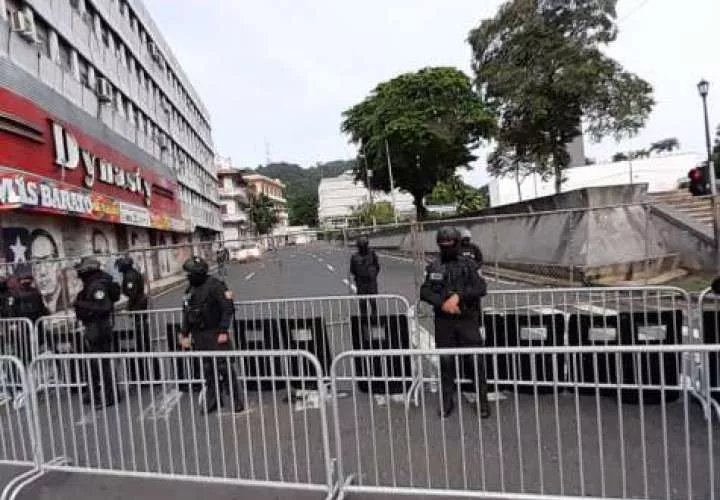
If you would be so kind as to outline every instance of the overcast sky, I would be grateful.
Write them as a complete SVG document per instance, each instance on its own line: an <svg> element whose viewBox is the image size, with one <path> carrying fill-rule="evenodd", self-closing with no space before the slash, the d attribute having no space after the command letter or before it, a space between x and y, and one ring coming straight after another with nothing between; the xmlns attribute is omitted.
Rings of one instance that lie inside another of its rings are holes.
<svg viewBox="0 0 720 500"><path fill-rule="evenodd" d="M354 157L355 151L339 131L342 111L364 98L377 83L404 72L435 65L453 65L470 72L470 49L465 41L468 31L484 18L492 16L501 0L269 0L265 1L225 0L145 0L146 4L211 113L216 153L231 157L237 166L252 167L265 162L267 150L272 161L286 161L308 166L315 162ZM627 68L653 83L657 104L646 128L634 139L617 144L611 139L595 145L586 140L586 155L603 161L617 151L641 148L658 139L677 136L684 152L704 152L702 107L695 86L702 76L711 82L710 117L713 128L720 122L720 0L619 0L620 36L607 51ZM484 165L485 151L480 151L480 162L466 179L477 186L487 181Z"/></svg>

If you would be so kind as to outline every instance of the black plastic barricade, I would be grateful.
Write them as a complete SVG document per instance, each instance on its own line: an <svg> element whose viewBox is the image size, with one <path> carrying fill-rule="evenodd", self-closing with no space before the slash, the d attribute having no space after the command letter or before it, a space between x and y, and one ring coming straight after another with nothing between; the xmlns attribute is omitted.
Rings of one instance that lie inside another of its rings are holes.
<svg viewBox="0 0 720 500"><path fill-rule="evenodd" d="M703 340L704 344L720 344L720 311L716 310L703 310L702 314ZM716 352L712 352L708 356L709 361L708 372L712 398L720 401L720 353Z"/></svg>
<svg viewBox="0 0 720 500"><path fill-rule="evenodd" d="M294 357L290 359L289 368L291 377L321 377L328 376L332 358L325 324L322 317L310 317L306 318L291 318L278 320L282 340L287 349L307 351L318 359L322 368L322 374L315 373L315 367L304 358L300 357ZM317 379L309 380L291 380L291 387L298 389L317 389Z"/></svg>
<svg viewBox="0 0 720 500"><path fill-rule="evenodd" d="M412 383L412 364L410 356L393 356L389 359L377 357L367 359L355 358L355 372L359 390L366 393L370 391L374 394L389 394L406 393ZM410 344L409 337L409 324L407 315L391 315L372 317L353 315L351 319L352 345L354 350L369 350L408 349ZM372 377L372 381L360 380L364 377ZM383 381L388 378L397 380Z"/></svg>
<svg viewBox="0 0 720 500"><path fill-rule="evenodd" d="M160 379L160 360L149 358L133 360L125 360L125 365L127 370L126 374L129 382L141 382L156 381ZM131 330L115 330L113 333L113 348L115 352L124 353L129 353L150 352L149 343L138 337L143 333L133 329Z"/></svg>
<svg viewBox="0 0 720 500"><path fill-rule="evenodd" d="M621 312L613 316L592 316L582 314L572 315L570 319L569 338L569 346L616 345L622 346L643 345L675 345L681 341L683 319L682 310L668 310L657 312ZM577 363L571 362L571 374L580 382L591 383L656 385L677 386L680 366L680 358L678 353L624 353L607 355L593 354L583 354ZM641 400L647 404L658 404L662 402L661 390L657 388L638 389L634 388L623 388L620 392L622 401L631 404L637 404ZM670 402L679 398L679 390L665 390L665 401ZM601 394L616 397L618 392L616 388L601 390Z"/></svg>
<svg viewBox="0 0 720 500"><path fill-rule="evenodd" d="M280 350L285 349L277 322L270 319L235 319L235 336L234 341L236 349L249 351L266 350ZM248 390L255 391L259 389L264 390L270 390L274 387L281 389L286 385L281 379L284 372L281 360L277 357L272 359L252 357L244 357L242 361L241 372L247 379L246 385Z"/></svg>
<svg viewBox="0 0 720 500"><path fill-rule="evenodd" d="M554 311L530 311L524 313L510 314L487 313L483 315L482 325L485 331L485 346L490 347L547 347L564 345L565 325L565 318L562 313ZM564 379L564 359L563 355L541 354L506 354L508 355L486 356L485 360L488 379L496 379L495 383L489 384L489 390L499 390L514 387L513 381L517 381L517 392L532 393L536 390L540 393L549 393L555 389L549 384L535 386L534 382L561 383Z"/></svg>
<svg viewBox="0 0 720 500"><path fill-rule="evenodd" d="M174 366L174 374L180 382L178 384L179 390L183 392L199 392L203 386L203 381L202 362L200 358L177 358L173 360ZM181 330L181 325L168 322L166 331L168 339L168 345L173 352L182 352L183 348L180 344L179 334ZM181 382L184 380L188 382Z"/></svg>

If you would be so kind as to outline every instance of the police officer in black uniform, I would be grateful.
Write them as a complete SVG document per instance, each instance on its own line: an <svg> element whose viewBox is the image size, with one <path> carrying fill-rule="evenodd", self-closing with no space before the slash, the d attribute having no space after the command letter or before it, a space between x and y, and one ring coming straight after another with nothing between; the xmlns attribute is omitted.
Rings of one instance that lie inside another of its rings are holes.
<svg viewBox="0 0 720 500"><path fill-rule="evenodd" d="M365 235L357 238L356 244L358 251L352 255L350 265L350 272L354 279L356 286L358 295L376 295L378 292L377 278L380 272L380 264L376 252L370 248L368 239ZM367 300L361 300L360 305L359 303L361 316L367 316ZM375 316L377 307L375 299L369 299L372 316Z"/></svg>
<svg viewBox="0 0 720 500"><path fill-rule="evenodd" d="M128 298L127 311L131 312L144 311L148 310L148 297L145 291L145 283L142 274L135 268L133 259L129 256L123 256L116 260L116 267L123 277L121 286L122 294ZM138 352L146 352L150 350L149 337L149 326L147 314L140 314L134 313L134 324L136 348Z"/></svg>
<svg viewBox="0 0 720 500"><path fill-rule="evenodd" d="M234 313L234 307L232 293L222 281L208 274L209 267L206 261L199 257L193 257L184 262L183 269L187 274L189 285L184 296L181 334L181 344L184 349L192 348L199 351L231 350L230 326ZM218 388L229 393L233 411L240 412L245 408L234 368L225 358L203 358L203 370L207 388L205 410L208 414L216 411L219 403L223 405L222 394L218 395ZM216 372L221 380L216 380Z"/></svg>
<svg viewBox="0 0 720 500"><path fill-rule="evenodd" d="M461 234L461 239L460 254L474 262L479 270L483 264L483 256L479 246L472 242L472 235L469 229L464 229Z"/></svg>
<svg viewBox="0 0 720 500"><path fill-rule="evenodd" d="M85 256L76 267L77 273L82 282L83 287L77 296L74 306L77 319L83 322L84 330L84 339L87 353L107 353L112 351L113 343L113 323L114 303L119 300L121 291L119 285L113 281L112 276L102 270L99 261ZM109 359L105 358L98 363L91 363L91 384L90 391L85 397L85 404L93 404L96 408L100 408L113 405L115 401L111 363Z"/></svg>
<svg viewBox="0 0 720 500"><path fill-rule="evenodd" d="M29 319L34 326L39 318L50 314L43 300L42 295L38 289L34 286L34 279L31 266L24 263L17 266L15 273L18 286L11 291L10 304L10 313L11 317ZM27 335L22 341L24 345L23 351L19 356L26 362L30 360L30 339ZM40 346L44 345L44 338L43 332L38 332Z"/></svg>
<svg viewBox="0 0 720 500"><path fill-rule="evenodd" d="M218 275L223 278L227 278L227 267L226 267L230 257L228 249L221 244L220 248L216 251L216 257L218 268Z"/></svg>
<svg viewBox="0 0 720 500"><path fill-rule="evenodd" d="M461 348L482 346L482 339L479 332L480 299L486 294L486 282L478 275L475 263L460 255L460 233L454 228L446 227L439 230L437 234L437 241L440 251L440 257L428 266L425 279L420 292L421 299L434 307L435 319L435 339L437 348ZM455 356L440 356L442 396L439 413L443 418L448 416L453 412L455 404ZM477 360L478 373L475 373L475 362L472 356L461 356L465 379L471 377L475 380L478 394L481 418L486 418L490 416L484 364L479 356Z"/></svg>

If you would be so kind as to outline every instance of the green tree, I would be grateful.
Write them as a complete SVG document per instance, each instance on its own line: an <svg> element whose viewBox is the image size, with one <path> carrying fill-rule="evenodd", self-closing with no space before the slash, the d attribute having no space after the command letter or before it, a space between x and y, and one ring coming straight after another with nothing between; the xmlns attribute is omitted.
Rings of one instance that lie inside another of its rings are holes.
<svg viewBox="0 0 720 500"><path fill-rule="evenodd" d="M259 196L253 199L249 212L249 217L259 235L267 235L278 222L278 217L271 201L265 194L260 194Z"/></svg>
<svg viewBox="0 0 720 500"><path fill-rule="evenodd" d="M523 180L534 172L534 167L529 158L524 156L518 152L518 148L504 142L500 142L495 150L488 155L487 162L487 170L490 175L497 178L509 177L513 177L516 183L518 195L518 200L522 201L522 192L521 187Z"/></svg>
<svg viewBox="0 0 720 500"><path fill-rule="evenodd" d="M317 226L317 219L318 199L317 190L304 192L293 192L293 195L288 194L288 203L289 225L306 225L312 227Z"/></svg>
<svg viewBox="0 0 720 500"><path fill-rule="evenodd" d="M382 225L393 223L395 220L395 215L393 209L392 204L388 202L379 202L372 205L368 204L363 205L353 213L353 217L357 217L359 224L363 226Z"/></svg>
<svg viewBox="0 0 720 500"><path fill-rule="evenodd" d="M501 124L500 136L504 142L516 147L515 155L533 159L533 169L542 175L555 177L556 191L560 191L563 178L562 172L571 162L566 146L582 132L582 121L591 138L596 141L612 134L617 140L637 133L643 126L653 107L652 88L649 83L622 68L618 63L604 54L601 48L617 39L616 0L511 0L502 5L494 18L485 20L470 33L469 40L473 53L473 65L478 89L482 91L490 109L499 115Z"/></svg>
<svg viewBox="0 0 720 500"><path fill-rule="evenodd" d="M473 90L469 77L455 67L433 67L402 75L378 85L366 99L343 113L342 131L350 136L351 141L359 146L365 160L357 162L355 170L356 178L364 183L366 179L366 164L373 171L371 187L390 191L388 160L389 154L396 186L410 193L413 197L418 219L422 220L427 213L423 201L439 181L451 179L459 167L467 167L476 158L471 152L480 145L482 138L488 138L494 130L495 122L482 100Z"/></svg>
<svg viewBox="0 0 720 500"><path fill-rule="evenodd" d="M488 206L488 197L480 190L466 184L462 180L459 176L454 176L450 181L442 181L437 184L426 201L429 204L443 205L444 204L452 204L456 205L458 214L463 215L480 211Z"/></svg>
<svg viewBox="0 0 720 500"><path fill-rule="evenodd" d="M623 152L616 152L612 157L612 161L615 162L628 161L629 158L627 154Z"/></svg>

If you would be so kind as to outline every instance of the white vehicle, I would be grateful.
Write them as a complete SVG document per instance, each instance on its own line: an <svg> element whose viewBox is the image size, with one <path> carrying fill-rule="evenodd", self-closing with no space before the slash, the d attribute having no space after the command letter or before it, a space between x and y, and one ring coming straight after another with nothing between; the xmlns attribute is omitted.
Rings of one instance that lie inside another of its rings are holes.
<svg viewBox="0 0 720 500"><path fill-rule="evenodd" d="M258 244L244 244L238 249L233 249L231 253L231 258L236 261L241 262L256 260L260 259L262 254L262 250Z"/></svg>

